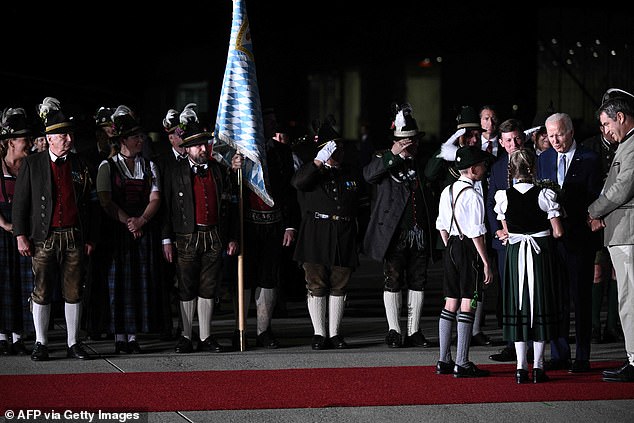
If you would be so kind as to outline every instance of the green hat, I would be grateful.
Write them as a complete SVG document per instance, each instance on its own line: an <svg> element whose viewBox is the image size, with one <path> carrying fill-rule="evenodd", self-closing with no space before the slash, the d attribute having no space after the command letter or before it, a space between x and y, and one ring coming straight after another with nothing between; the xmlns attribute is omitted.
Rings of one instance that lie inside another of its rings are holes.
<svg viewBox="0 0 634 423"><path fill-rule="evenodd" d="M323 147L326 143L330 141L334 141L338 142L343 140L341 136L334 127L336 123L334 116L330 113L323 122L318 119L313 120L312 124L313 128L317 135L317 141L318 145L317 148Z"/></svg>
<svg viewBox="0 0 634 423"><path fill-rule="evenodd" d="M461 110L456 119L457 123L457 129L463 129L461 128L470 129L477 129L483 131L481 126L480 119L478 112L473 107L469 106L462 106Z"/></svg>
<svg viewBox="0 0 634 423"><path fill-rule="evenodd" d="M477 146L465 146L461 147L457 150L455 163L457 170L462 170L467 169L472 166L482 162L489 163L494 159L493 155L483 150Z"/></svg>

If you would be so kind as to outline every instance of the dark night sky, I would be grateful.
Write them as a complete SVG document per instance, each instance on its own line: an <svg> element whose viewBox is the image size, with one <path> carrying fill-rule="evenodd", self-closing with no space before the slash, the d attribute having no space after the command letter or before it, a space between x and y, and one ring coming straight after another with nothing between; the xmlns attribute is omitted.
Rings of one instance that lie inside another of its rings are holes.
<svg viewBox="0 0 634 423"><path fill-rule="evenodd" d="M443 66L451 83L442 87L445 94L475 104L496 86L519 86L524 79L528 90L535 84L534 59L538 32L558 31L585 33L608 30L591 24L595 16L593 10L575 9L575 14L526 10L519 14L503 8L494 10L456 5L430 7L427 2L385 2L372 6L363 3L327 0L298 2L250 0L247 4L262 102L286 102L301 107L305 102L297 99L297 84L310 72L357 66L380 81L383 76L400 78L399 63L440 55L445 58ZM211 92L219 91L227 55L232 5L230 0L214 0L200 4L190 2L172 3L167 6L132 6L133 2L85 3L71 11L63 10L60 2L34 6L23 2L4 5L2 29L4 40L0 78L0 105L37 105L45 96L70 97L79 104L107 102L148 107L147 93L181 82L209 80ZM524 95L520 88L506 95Z"/></svg>

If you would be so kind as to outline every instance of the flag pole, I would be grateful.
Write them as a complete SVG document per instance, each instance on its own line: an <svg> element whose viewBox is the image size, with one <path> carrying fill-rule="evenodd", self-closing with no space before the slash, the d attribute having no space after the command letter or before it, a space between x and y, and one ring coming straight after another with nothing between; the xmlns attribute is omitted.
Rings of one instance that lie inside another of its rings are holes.
<svg viewBox="0 0 634 423"><path fill-rule="evenodd" d="M238 265L237 273L238 275L238 284L237 288L238 292L238 329L239 345L240 351L246 351L246 346L244 297L244 237L244 221L243 216L244 212L243 207L243 187L242 168L237 169L239 196L238 194L239 208L240 234L239 246Z"/></svg>

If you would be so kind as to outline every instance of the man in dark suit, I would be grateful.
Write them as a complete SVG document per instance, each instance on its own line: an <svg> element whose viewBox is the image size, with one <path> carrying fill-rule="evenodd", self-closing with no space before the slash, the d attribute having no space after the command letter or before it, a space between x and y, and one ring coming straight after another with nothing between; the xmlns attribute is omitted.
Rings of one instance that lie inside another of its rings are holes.
<svg viewBox="0 0 634 423"><path fill-rule="evenodd" d="M166 169L183 160L187 160L187 154L181 146L183 142L182 135L184 130L180 127L179 112L174 109L169 109L162 122L169 144L169 148L159 149L158 154L152 159L158 166L161 183L161 187L167 183L165 177ZM163 291L161 297L163 313L162 314L164 331L161 338L165 340L172 339L173 333L172 310L172 305L175 298L175 286L176 272L174 263L163 260L161 272L162 276L162 282L161 287ZM158 213L162 215L165 211L165 206L163 201ZM185 106L185 109L194 109L197 104L191 103Z"/></svg>
<svg viewBox="0 0 634 423"><path fill-rule="evenodd" d="M192 333L193 317L197 310L201 343L196 347L200 351L221 352L225 350L211 334L211 327L214 301L221 275L223 251L225 247L228 255L236 254L238 247L237 205L227 200L230 196L230 187L226 170L211 157L211 144L212 134L200 126L195 111L186 108L181 114L181 122L184 127L182 148L187 152L188 158L177 162L165 169L163 228L162 232L164 257L169 262L175 261L183 331L174 351L178 353L189 353L193 352Z"/></svg>
<svg viewBox="0 0 634 423"><path fill-rule="evenodd" d="M17 177L13 204L14 230L19 251L22 256L31 256L34 275L34 289L31 296L36 337L36 341L31 357L33 361L43 361L49 358L47 333L49 325L51 303L55 285L61 277L61 290L65 303L64 311L67 328L67 356L80 359L91 358L77 340L81 316L81 303L86 274L88 258L93 251L98 221L98 205L88 163L72 151L74 126L73 121L65 116L57 99L48 96L39 107L39 114L43 117L49 149L25 158Z"/></svg>
<svg viewBox="0 0 634 423"><path fill-rule="evenodd" d="M602 187L600 160L596 153L577 144L574 138L574 128L570 117L564 113L555 113L546 119L546 127L552 148L543 152L538 158L538 179L548 179L558 183L562 189L559 199L565 214L562 220L565 235L557 241L557 248L565 273L563 280L568 283L560 292L563 308L561 331L558 339L551 341L551 361L545 364L545 369L563 369L568 368L571 373L586 372L590 370L590 355L592 326L591 321L593 270L594 259L596 252L600 247L598 238L587 225L588 207L598 196ZM570 301L574 304L576 348L575 360L571 364L571 353L568 338L570 326Z"/></svg>

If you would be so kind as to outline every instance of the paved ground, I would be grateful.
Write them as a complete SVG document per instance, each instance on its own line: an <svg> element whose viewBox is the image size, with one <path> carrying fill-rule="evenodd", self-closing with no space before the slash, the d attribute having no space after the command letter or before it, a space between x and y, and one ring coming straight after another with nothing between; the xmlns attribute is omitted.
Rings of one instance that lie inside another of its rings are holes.
<svg viewBox="0 0 634 423"><path fill-rule="evenodd" d="M87 348L95 354L97 359L85 362L65 359L65 335L62 321L56 321L55 329L50 333L50 349L53 360L42 363L34 363L27 357L0 357L0 374L42 374L104 372L178 371L300 368L433 365L437 362L438 348L418 349L414 348L390 349L384 343L387 326L383 312L380 271L378 263L362 260L362 265L355 274L348 297L342 331L351 347L344 351L311 351L312 328L305 303L301 298L291 298L287 305L287 317L274 319L273 328L284 347L276 350L266 350L254 347L255 317L247 319L248 348L244 351L236 351L219 354L197 353L182 355L173 353L174 341L161 341L154 335L139 335L144 354L114 356L112 340L86 341ZM395 422L429 421L546 422L590 422L631 421L634 410L634 400L607 401L523 403L381 407L337 407L321 409L289 409L152 413L147 417L150 422L317 422L327 421L348 422L367 422L387 420ZM430 270L430 281L427 289L422 325L425 336L437 342L437 321L442 302L440 288L441 270L436 263ZM485 299L486 317L484 331L497 341L497 345L471 348L471 358L475 363L490 364L489 355L501 348L501 332L495 320L495 288ZM223 303L214 318L213 331L221 343L228 346L236 325L230 303ZM592 361L624 360L624 344L620 343L593 345ZM406 319L404 314L401 327L405 328Z"/></svg>

